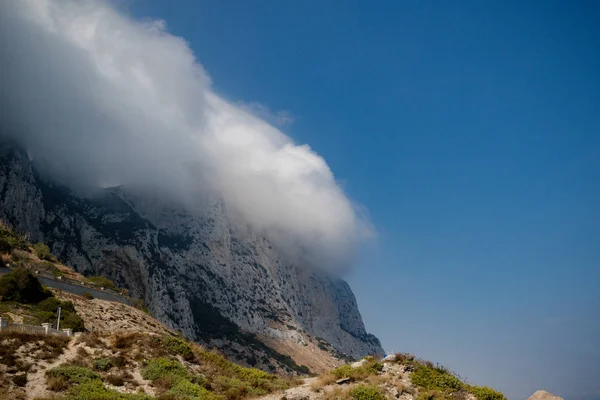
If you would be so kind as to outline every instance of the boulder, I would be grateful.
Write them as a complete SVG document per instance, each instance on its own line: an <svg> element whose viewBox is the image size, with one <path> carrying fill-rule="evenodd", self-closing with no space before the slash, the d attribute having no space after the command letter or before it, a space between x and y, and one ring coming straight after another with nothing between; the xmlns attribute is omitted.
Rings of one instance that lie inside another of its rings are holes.
<svg viewBox="0 0 600 400"><path fill-rule="evenodd" d="M550 393L543 390L538 390L527 400L565 400L562 398L554 395Z"/></svg>

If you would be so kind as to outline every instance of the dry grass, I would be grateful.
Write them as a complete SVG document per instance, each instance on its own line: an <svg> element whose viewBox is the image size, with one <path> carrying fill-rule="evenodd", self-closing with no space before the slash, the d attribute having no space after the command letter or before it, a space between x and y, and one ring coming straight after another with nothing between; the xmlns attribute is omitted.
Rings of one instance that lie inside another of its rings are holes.
<svg viewBox="0 0 600 400"><path fill-rule="evenodd" d="M83 347L78 347L77 350L77 355L83 357L88 357L90 355L88 351Z"/></svg>
<svg viewBox="0 0 600 400"><path fill-rule="evenodd" d="M89 333L84 333L77 338L77 343L82 343L91 348L97 348L99 347L104 348L105 346L104 342L100 339L100 335L98 333L94 332L87 332Z"/></svg>
<svg viewBox="0 0 600 400"><path fill-rule="evenodd" d="M392 379L392 377L388 375L372 375L367 378L367 381L376 386L387 383Z"/></svg>
<svg viewBox="0 0 600 400"><path fill-rule="evenodd" d="M65 377L61 376L57 376L59 377L49 377L47 380L47 386L49 390L56 392L61 392L67 390L70 386L68 381Z"/></svg>
<svg viewBox="0 0 600 400"><path fill-rule="evenodd" d="M123 386L125 383L121 375L112 374L105 376L105 381L111 385L116 386Z"/></svg>
<svg viewBox="0 0 600 400"><path fill-rule="evenodd" d="M63 353L70 339L64 336L46 335L35 335L10 331L0 333L0 363L10 367L15 368L20 371L26 372L31 368L32 364L23 362L17 358L18 351L27 345L28 353L34 360L51 360L55 359Z"/></svg>
<svg viewBox="0 0 600 400"><path fill-rule="evenodd" d="M350 398L350 387L346 386L342 387L343 386L336 386L324 391L323 395L322 400L344 400Z"/></svg>
<svg viewBox="0 0 600 400"><path fill-rule="evenodd" d="M21 374L14 375L12 378L12 380L15 385L20 387L24 387L27 383L27 375L24 373L19 373Z"/></svg>
<svg viewBox="0 0 600 400"><path fill-rule="evenodd" d="M134 378L132 374L125 370L123 370L112 374L108 376L107 377L108 382L116 386L120 386L126 383L130 383L134 382ZM118 385L119 382L122 382L122 384Z"/></svg>
<svg viewBox="0 0 600 400"><path fill-rule="evenodd" d="M311 382L310 386L313 391L316 392L320 391L323 387L330 385L336 382L338 380L337 379L333 374L329 373L320 376Z"/></svg>

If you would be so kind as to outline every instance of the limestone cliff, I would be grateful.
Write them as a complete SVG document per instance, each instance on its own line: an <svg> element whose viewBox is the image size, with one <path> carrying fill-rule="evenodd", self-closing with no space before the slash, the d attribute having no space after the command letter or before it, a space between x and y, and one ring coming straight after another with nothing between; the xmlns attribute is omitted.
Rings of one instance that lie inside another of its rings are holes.
<svg viewBox="0 0 600 400"><path fill-rule="evenodd" d="M105 275L145 300L152 314L165 324L181 331L191 339L214 338L238 334L238 329L272 338L284 338L302 343L302 332L324 339L341 352L357 358L369 354L383 352L378 339L366 332L353 293L345 282L322 271L287 263L265 238L233 224L222 202L214 201L193 215L177 207L155 202L127 188L101 189L92 195L80 196L42 177L23 150L0 140L0 218L12 224L17 230L27 233L32 241L46 242L60 259L86 275Z"/></svg>

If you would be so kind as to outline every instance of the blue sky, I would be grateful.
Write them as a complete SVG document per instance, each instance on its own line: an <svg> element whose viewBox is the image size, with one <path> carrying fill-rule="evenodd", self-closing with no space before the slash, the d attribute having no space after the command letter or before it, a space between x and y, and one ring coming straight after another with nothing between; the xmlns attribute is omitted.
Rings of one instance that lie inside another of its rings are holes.
<svg viewBox="0 0 600 400"><path fill-rule="evenodd" d="M545 389L570 400L600 399L600 84L600 4L596 2L546 1L468 1L448 2L416 1L180 1L136 0L125 3L134 16L165 19L170 32L185 38L212 77L216 91L230 99L263 104L274 111L288 110L295 121L281 128L298 142L307 143L326 159L349 195L367 208L378 235L348 278L356 294L368 329L379 337L387 351L406 351L447 365L473 383L488 385L503 391L511 400L525 399L537 389Z"/></svg>

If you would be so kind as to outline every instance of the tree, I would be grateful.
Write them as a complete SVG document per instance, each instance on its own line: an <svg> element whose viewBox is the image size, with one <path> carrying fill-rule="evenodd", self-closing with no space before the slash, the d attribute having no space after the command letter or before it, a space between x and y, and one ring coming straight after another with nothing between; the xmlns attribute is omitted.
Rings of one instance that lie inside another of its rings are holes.
<svg viewBox="0 0 600 400"><path fill-rule="evenodd" d="M0 277L0 295L3 301L15 301L23 303L37 303L51 296L51 293L45 289L43 287L37 278L28 270L24 268L19 268L11 272Z"/></svg>

